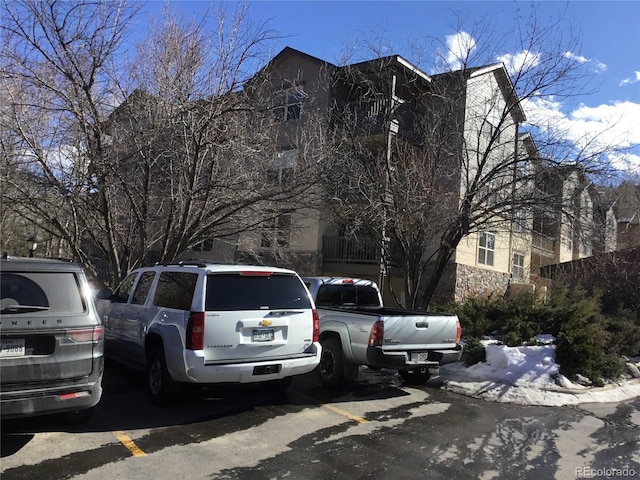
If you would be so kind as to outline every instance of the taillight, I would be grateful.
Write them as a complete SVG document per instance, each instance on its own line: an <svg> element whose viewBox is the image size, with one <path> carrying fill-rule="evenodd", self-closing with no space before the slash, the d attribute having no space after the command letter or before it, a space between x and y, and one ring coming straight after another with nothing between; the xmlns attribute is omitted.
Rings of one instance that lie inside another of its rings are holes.
<svg viewBox="0 0 640 480"><path fill-rule="evenodd" d="M94 327L93 330L93 341L96 342L103 339L104 337L104 329L103 325L98 327Z"/></svg>
<svg viewBox="0 0 640 480"><path fill-rule="evenodd" d="M205 312L190 312L186 332L186 349L193 350L202 350L204 343L204 330Z"/></svg>
<svg viewBox="0 0 640 480"><path fill-rule="evenodd" d="M313 319L313 342L319 342L320 330L320 324L319 315L316 309L312 309Z"/></svg>
<svg viewBox="0 0 640 480"><path fill-rule="evenodd" d="M97 342L104 338L104 327L100 326L87 329L69 330L65 332L66 336L75 341L80 343Z"/></svg>
<svg viewBox="0 0 640 480"><path fill-rule="evenodd" d="M382 346L383 342L384 330L384 324L382 320L378 320L373 325L370 332L368 346Z"/></svg>
<svg viewBox="0 0 640 480"><path fill-rule="evenodd" d="M456 344L460 344L461 340L462 332L461 324L459 320L460 319L457 319L456 332Z"/></svg>

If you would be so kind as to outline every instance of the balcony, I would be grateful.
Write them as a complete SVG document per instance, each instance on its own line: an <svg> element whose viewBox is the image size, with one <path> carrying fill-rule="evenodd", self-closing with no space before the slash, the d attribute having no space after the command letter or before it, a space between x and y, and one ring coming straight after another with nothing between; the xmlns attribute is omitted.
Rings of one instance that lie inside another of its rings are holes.
<svg viewBox="0 0 640 480"><path fill-rule="evenodd" d="M412 104L392 102L387 98L379 97L364 98L346 103L336 119L336 124L351 125L356 135L376 137L387 133L390 128L392 133L412 143L419 144L423 140L421 131L420 120L425 111L424 107L418 107ZM394 109L391 113L390 108Z"/></svg>
<svg viewBox="0 0 640 480"><path fill-rule="evenodd" d="M535 232L533 232L532 239L532 248L533 252L548 258L553 258L555 255L555 239Z"/></svg>
<svg viewBox="0 0 640 480"><path fill-rule="evenodd" d="M372 240L360 238L360 239L349 238L342 236L324 236L322 249L323 255L323 262L338 263L380 264L380 248Z"/></svg>
<svg viewBox="0 0 640 480"><path fill-rule="evenodd" d="M353 119L357 134L364 135L377 135L385 132L388 111L389 101L383 98L373 98L369 99L362 99L358 101L347 104L346 111L351 113Z"/></svg>

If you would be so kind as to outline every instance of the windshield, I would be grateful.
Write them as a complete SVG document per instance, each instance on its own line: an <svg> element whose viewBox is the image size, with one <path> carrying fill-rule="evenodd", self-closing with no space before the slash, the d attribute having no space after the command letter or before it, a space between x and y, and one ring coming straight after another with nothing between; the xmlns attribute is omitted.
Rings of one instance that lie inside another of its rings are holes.
<svg viewBox="0 0 640 480"><path fill-rule="evenodd" d="M74 272L8 272L2 271L0 275L0 314L19 314L35 312L52 315L61 314L77 314L85 312L85 307L82 297L78 280Z"/></svg>

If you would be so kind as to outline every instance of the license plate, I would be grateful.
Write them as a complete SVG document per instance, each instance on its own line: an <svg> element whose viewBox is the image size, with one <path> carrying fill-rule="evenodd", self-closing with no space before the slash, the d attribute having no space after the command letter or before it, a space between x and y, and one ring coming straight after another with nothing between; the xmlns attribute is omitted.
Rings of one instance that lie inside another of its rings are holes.
<svg viewBox="0 0 640 480"><path fill-rule="evenodd" d="M428 352L411 352L410 356L410 360L414 362L423 362L428 360Z"/></svg>
<svg viewBox="0 0 640 480"><path fill-rule="evenodd" d="M16 338L9 339L8 337L4 339L0 339L0 357L8 357L25 356L25 340Z"/></svg>
<svg viewBox="0 0 640 480"><path fill-rule="evenodd" d="M269 329L267 330L253 330L252 337L252 342L268 342L274 340L274 329Z"/></svg>

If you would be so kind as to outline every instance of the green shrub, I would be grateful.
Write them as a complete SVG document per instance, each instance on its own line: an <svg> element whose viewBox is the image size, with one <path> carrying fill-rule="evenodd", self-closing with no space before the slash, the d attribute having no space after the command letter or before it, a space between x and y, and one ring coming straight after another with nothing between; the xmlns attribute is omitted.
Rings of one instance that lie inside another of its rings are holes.
<svg viewBox="0 0 640 480"><path fill-rule="evenodd" d="M553 288L547 304L536 301L535 297L527 294L501 298L474 298L449 306L448 311L452 311L459 316L463 330L463 336L467 339L465 361L469 365L485 359L486 353L479 339L495 331L500 332L500 338L507 346L518 346L531 343L535 335L548 332L556 338L556 359L562 373L571 379L580 374L588 378L596 385L601 385L604 378L616 378L623 372L623 364L618 355L632 355L640 349L640 326L634 312L629 312L627 316L608 317L601 313L600 296L596 293L588 293L579 289L572 290Z"/></svg>
<svg viewBox="0 0 640 480"><path fill-rule="evenodd" d="M486 350L484 346L477 337L466 338L464 346L463 359L466 366L470 366L480 362L486 361Z"/></svg>
<svg viewBox="0 0 640 480"><path fill-rule="evenodd" d="M467 299L463 302L453 303L442 309L448 312L457 314L460 321L464 338L480 338L492 330L494 323L490 317L489 312L491 306L496 300L492 298L477 297Z"/></svg>
<svg viewBox="0 0 640 480"><path fill-rule="evenodd" d="M637 312L626 309L620 309L616 316L607 315L606 328L606 341L607 349L610 353L619 355L634 356L640 355L640 323Z"/></svg>

